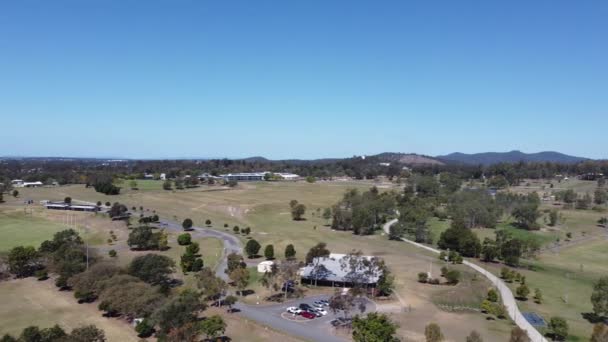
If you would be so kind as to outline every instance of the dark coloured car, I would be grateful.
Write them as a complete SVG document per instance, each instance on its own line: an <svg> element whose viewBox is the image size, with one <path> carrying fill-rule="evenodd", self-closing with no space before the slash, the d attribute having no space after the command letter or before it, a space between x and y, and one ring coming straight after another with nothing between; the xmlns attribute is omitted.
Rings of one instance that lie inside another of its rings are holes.
<svg viewBox="0 0 608 342"><path fill-rule="evenodd" d="M309 319L313 319L317 316L307 311L303 311L299 314L303 317Z"/></svg>
<svg viewBox="0 0 608 342"><path fill-rule="evenodd" d="M305 311L309 311L309 310L313 309L311 306L305 303L301 303L299 306L299 308Z"/></svg>

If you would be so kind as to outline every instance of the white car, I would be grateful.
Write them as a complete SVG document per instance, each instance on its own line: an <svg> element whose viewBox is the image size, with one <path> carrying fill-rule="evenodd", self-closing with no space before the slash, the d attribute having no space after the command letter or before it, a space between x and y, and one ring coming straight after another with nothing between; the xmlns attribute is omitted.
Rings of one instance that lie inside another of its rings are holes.
<svg viewBox="0 0 608 342"><path fill-rule="evenodd" d="M301 313L302 311L302 310L296 307L288 307L286 311L293 314L297 314L296 315Z"/></svg>
<svg viewBox="0 0 608 342"><path fill-rule="evenodd" d="M315 311L319 313L323 316L327 315L328 313L325 309L319 308L318 307Z"/></svg>

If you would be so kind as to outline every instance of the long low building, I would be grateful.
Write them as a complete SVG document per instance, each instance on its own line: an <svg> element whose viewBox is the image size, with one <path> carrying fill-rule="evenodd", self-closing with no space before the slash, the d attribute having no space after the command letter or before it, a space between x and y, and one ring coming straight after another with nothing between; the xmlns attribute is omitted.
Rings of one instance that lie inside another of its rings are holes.
<svg viewBox="0 0 608 342"><path fill-rule="evenodd" d="M78 204L71 204L63 202L53 202L47 201L43 204L46 209L55 210L66 210L77 211L96 212L100 210L99 206L94 205Z"/></svg>
<svg viewBox="0 0 608 342"><path fill-rule="evenodd" d="M264 181L265 179L266 172L258 172L254 173L242 173L228 174L220 175L220 178L221 177L228 181L234 180L235 181Z"/></svg>
<svg viewBox="0 0 608 342"><path fill-rule="evenodd" d="M342 287L352 287L354 278L359 284L363 284L369 287L375 287L383 271L377 268L371 270L352 270L348 261L344 258L348 255L344 254L331 253L328 257L314 258L313 262L300 270L300 275L302 283L314 284L323 286ZM360 256L368 261L372 261L374 257L370 256Z"/></svg>

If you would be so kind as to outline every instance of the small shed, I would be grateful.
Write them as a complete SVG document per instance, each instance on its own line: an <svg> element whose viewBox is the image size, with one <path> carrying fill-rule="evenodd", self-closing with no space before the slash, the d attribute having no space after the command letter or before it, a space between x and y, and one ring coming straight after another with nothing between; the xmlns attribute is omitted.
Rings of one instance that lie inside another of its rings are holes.
<svg viewBox="0 0 608 342"><path fill-rule="evenodd" d="M258 272L261 273L271 272L272 270L272 266L274 265L274 261L272 261L266 260L268 261L263 261L258 264L257 269Z"/></svg>

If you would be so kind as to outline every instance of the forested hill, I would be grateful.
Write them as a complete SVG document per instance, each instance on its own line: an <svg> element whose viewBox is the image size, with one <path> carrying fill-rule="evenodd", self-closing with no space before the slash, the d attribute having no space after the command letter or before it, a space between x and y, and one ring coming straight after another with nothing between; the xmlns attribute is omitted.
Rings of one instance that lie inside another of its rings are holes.
<svg viewBox="0 0 608 342"><path fill-rule="evenodd" d="M590 160L587 158L572 156L557 152L549 151L534 153L526 153L515 150L516 151L504 152L491 152L470 154L458 153L460 152L453 153L443 156L437 156L437 159L449 162L454 162L466 164L487 165L502 163L535 162L549 162L567 164L572 164L587 160Z"/></svg>

